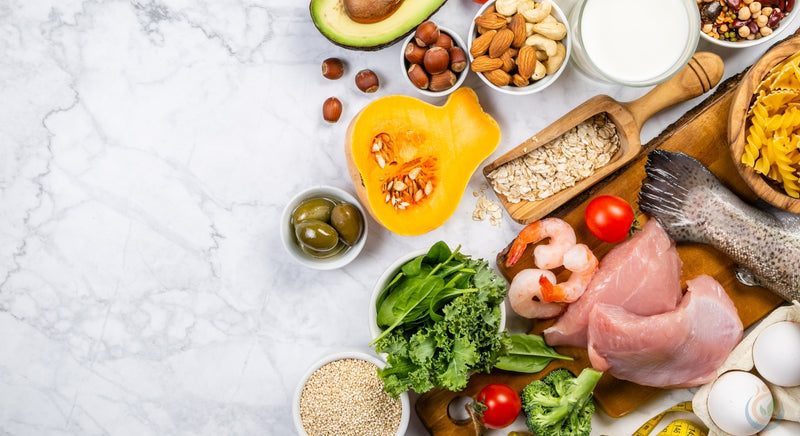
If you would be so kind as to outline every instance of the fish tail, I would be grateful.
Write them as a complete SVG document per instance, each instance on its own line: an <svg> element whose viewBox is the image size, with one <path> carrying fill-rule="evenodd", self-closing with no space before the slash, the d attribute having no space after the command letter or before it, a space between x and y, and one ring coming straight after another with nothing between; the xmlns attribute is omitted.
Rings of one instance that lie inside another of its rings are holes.
<svg viewBox="0 0 800 436"><path fill-rule="evenodd" d="M708 190L720 185L719 180L703 165L695 159L683 153L657 149L649 153L645 169L647 177L643 182L639 195L638 203L640 210L653 216L676 241L704 242L705 233L699 224L697 210L703 206L692 194L697 192L697 188Z"/></svg>

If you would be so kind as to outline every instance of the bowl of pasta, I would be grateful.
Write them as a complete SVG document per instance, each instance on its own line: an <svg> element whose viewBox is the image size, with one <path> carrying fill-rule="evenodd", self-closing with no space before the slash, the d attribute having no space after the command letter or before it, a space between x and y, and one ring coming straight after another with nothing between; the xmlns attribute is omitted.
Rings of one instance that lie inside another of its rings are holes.
<svg viewBox="0 0 800 436"><path fill-rule="evenodd" d="M728 137L732 159L739 173L747 184L760 198L777 207L795 213L800 213L800 73L800 36L794 36L776 45L764 54L748 71L739 84L731 103L728 122Z"/></svg>

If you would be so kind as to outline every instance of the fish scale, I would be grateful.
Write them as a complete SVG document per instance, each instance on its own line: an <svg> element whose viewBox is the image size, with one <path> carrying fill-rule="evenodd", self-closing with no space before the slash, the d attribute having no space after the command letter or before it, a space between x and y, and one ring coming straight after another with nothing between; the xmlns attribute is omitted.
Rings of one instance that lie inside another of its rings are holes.
<svg viewBox="0 0 800 436"><path fill-rule="evenodd" d="M647 175L639 194L639 209L654 216L674 240L704 243L713 246L731 258L742 268L746 269L758 283L788 301L800 300L800 216L777 209L765 203L757 207L747 204L725 187L708 169L695 159L683 153L658 150L649 153L645 169Z"/></svg>

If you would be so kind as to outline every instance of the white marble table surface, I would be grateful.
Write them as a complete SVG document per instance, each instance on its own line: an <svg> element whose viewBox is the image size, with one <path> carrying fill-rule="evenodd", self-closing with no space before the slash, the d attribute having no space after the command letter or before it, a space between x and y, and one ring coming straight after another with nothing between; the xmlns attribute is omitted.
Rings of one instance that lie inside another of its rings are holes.
<svg viewBox="0 0 800 436"><path fill-rule="evenodd" d="M369 220L369 242L358 259L343 269L321 273L294 264L281 247L278 231L280 210L293 194L311 185L328 184L354 191L345 170L343 138L349 119L372 99L392 94L417 95L401 78L399 63L400 43L377 52L348 51L330 43L315 30L308 13L308 1L284 0L0 0L0 435L147 435L294 434L289 405L300 376L320 356L344 348L368 349L367 304L372 286L384 267L401 254L442 240L463 246L464 252L492 260L522 227L505 216L501 227L471 220L476 191L485 183L477 171L454 215L443 227L420 237L399 237ZM648 90L597 83L570 69L546 92L523 98L500 95L483 86L473 73L466 81L503 130L495 158L591 96L603 93L622 101L636 99ZM656 411L692 394L673 390L619 421L597 414L593 434L628 435ZM465 36L478 5L468 0L450 0L432 18ZM698 50L712 49L726 60L725 79L753 63L768 47L725 51L701 42ZM641 139L646 142L700 101L700 97L660 113L645 124ZM360 68L373 68L383 81L379 92L367 96L354 88L351 75ZM335 82L322 78L319 63L328 56L339 56L350 65L347 77ZM345 105L341 121L332 125L321 120L320 105L329 96L338 96ZM424 434L424 429L414 417L407 434ZM567 11L574 1L557 0Z"/></svg>

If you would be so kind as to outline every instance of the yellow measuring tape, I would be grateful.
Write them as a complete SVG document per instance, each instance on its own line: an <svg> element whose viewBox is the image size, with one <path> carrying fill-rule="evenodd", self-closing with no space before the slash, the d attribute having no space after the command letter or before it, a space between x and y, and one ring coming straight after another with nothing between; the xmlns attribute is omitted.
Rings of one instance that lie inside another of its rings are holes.
<svg viewBox="0 0 800 436"><path fill-rule="evenodd" d="M707 432L704 428L693 422L683 419L679 419L672 422L666 427L659 432L657 436L707 436ZM666 414L677 412L693 412L691 401L685 401L670 408L649 420L638 429L632 436L648 436L656 427Z"/></svg>

